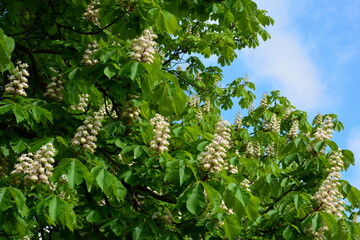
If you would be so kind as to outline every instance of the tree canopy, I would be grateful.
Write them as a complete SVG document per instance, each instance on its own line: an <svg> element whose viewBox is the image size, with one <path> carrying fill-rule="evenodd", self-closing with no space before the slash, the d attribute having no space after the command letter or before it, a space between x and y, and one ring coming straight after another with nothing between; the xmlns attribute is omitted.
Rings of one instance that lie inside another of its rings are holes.
<svg viewBox="0 0 360 240"><path fill-rule="evenodd" d="M236 57L236 52L247 47L253 48L259 45L259 38L267 40L271 37L265 28L274 23L273 19L252 0L93 0L40 0L34 1L2 0L0 6L0 239L249 239L360 239L360 227L356 220L360 204L360 191L341 178L341 171L347 170L354 161L354 154L348 150L342 150L331 140L333 132L343 130L343 125L334 114L319 115L310 123L306 112L297 109L277 90L264 95L259 106L254 107L255 85L245 76L236 76L227 86L222 86L222 69L216 66L206 66L203 59L215 56L221 66L230 65ZM221 111L234 107L241 110L232 124L221 118Z"/></svg>

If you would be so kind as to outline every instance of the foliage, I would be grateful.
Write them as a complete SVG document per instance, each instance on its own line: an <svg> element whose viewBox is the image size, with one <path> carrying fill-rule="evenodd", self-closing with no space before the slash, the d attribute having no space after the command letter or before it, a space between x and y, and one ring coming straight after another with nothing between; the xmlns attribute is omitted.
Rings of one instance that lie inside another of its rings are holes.
<svg viewBox="0 0 360 240"><path fill-rule="evenodd" d="M253 109L255 85L246 78L237 78L225 87L219 87L223 70L214 66L205 66L200 59L216 56L220 66L230 65L236 56L236 50L258 46L260 37L265 41L270 37L264 28L274 21L251 0L103 0L90 2L83 0L46 0L30 1L2 0L0 7L0 239L11 239L258 239L359 239L360 227L356 222L360 199L360 192L346 181L338 179L340 170L346 170L354 161L354 155L348 150L340 150L335 142L330 140L333 130L339 131L344 128L335 115L318 116L311 125L305 112L297 110L277 90L265 96L259 107ZM232 125L220 119L220 111L232 108L234 99L238 99L238 106L249 113ZM325 202L320 199L334 192L336 196Z"/></svg>

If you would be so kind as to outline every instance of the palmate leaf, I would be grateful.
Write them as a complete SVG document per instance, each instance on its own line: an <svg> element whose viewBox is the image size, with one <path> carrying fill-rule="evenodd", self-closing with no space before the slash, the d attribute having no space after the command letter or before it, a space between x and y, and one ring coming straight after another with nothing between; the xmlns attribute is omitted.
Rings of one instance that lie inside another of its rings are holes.
<svg viewBox="0 0 360 240"><path fill-rule="evenodd" d="M196 185L192 191L191 192L187 200L186 205L186 206L189 211L190 212L195 215L199 214L204 207L205 205L205 197L203 191L204 191L202 185L200 184L196 184Z"/></svg>
<svg viewBox="0 0 360 240"><path fill-rule="evenodd" d="M54 197L49 201L48 206L48 212L51 219L56 223L60 216L66 212L66 205L65 201L57 197Z"/></svg>
<svg viewBox="0 0 360 240"><path fill-rule="evenodd" d="M4 33L4 32L0 27L0 72L4 73L3 72L11 68L12 64L10 60L10 57L13 50L15 46L15 42L14 41L11 37L7 37Z"/></svg>
<svg viewBox="0 0 360 240"><path fill-rule="evenodd" d="M10 199L10 195L7 189L8 188L1 188L0 191L0 212L5 210L9 208L10 206L11 208Z"/></svg>
<svg viewBox="0 0 360 240"><path fill-rule="evenodd" d="M78 185L82 183L84 179L85 179L88 185L91 185L93 180L91 175L85 165L84 165L77 159L73 158L69 158L67 159L63 159L56 168L53 175L50 179L54 182L58 182L61 176L65 174L67 178L67 181L69 185L72 189L76 188Z"/></svg>
<svg viewBox="0 0 360 240"><path fill-rule="evenodd" d="M96 182L102 190L103 191L105 191L111 184L112 186L113 180L113 175L106 170L102 168L96 177Z"/></svg>

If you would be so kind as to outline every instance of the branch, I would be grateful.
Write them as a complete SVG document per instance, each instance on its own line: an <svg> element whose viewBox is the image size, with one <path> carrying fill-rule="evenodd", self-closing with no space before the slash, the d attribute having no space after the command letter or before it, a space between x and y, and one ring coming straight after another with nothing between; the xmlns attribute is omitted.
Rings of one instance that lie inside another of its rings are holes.
<svg viewBox="0 0 360 240"><path fill-rule="evenodd" d="M104 30L108 28L120 20L126 13L125 11L124 13L116 18L110 23L104 27L99 29L100 30L89 32L84 32L80 30L74 29L71 27L63 25L59 23L55 23L62 28L75 32L80 34L87 35L95 35L100 33Z"/></svg>
<svg viewBox="0 0 360 240"><path fill-rule="evenodd" d="M141 191L143 191L150 194L153 197L161 201L166 202L173 204L176 204L176 200L173 199L168 197L169 196L160 195L152 191L147 187L143 186L136 186L135 188Z"/></svg>
<svg viewBox="0 0 360 240"><path fill-rule="evenodd" d="M107 93L105 89L103 89L101 85L96 81L94 81L94 83L96 87L104 96L109 98L111 101L113 105L113 109L114 109L118 118L120 118L121 115L119 110L116 104L116 102L114 98L108 93ZM117 121L111 117L111 115L109 115L109 116L112 120Z"/></svg>
<svg viewBox="0 0 360 240"><path fill-rule="evenodd" d="M26 47L22 45L17 43L15 47L21 51L25 52L29 54L29 53L33 54L34 53L43 53L52 54L56 54L60 55L60 52L55 50L49 49L31 49Z"/></svg>

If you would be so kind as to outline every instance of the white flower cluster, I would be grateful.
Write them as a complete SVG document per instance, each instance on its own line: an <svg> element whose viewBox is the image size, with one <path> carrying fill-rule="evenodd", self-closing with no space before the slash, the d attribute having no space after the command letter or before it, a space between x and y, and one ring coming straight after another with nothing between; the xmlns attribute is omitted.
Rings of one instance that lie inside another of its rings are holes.
<svg viewBox="0 0 360 240"><path fill-rule="evenodd" d="M177 72L179 72L179 73L183 71L182 66L183 65L177 65L177 69L176 67Z"/></svg>
<svg viewBox="0 0 360 240"><path fill-rule="evenodd" d="M100 25L99 20L99 9L94 7L96 6L94 5L100 4L98 0L94 0L88 5L84 14L83 13L83 18L94 23L96 25Z"/></svg>
<svg viewBox="0 0 360 240"><path fill-rule="evenodd" d="M63 97L62 92L64 89L63 85L62 85L64 82L64 80L61 74L55 69L51 67L50 70L51 70L57 75L51 78L51 83L48 84L44 95L55 99L59 101L62 101Z"/></svg>
<svg viewBox="0 0 360 240"><path fill-rule="evenodd" d="M242 128L242 116L240 110L236 115L234 123L235 128L238 129Z"/></svg>
<svg viewBox="0 0 360 240"><path fill-rule="evenodd" d="M332 118L329 116L328 115L322 123L321 121L319 125L318 122L319 119L321 119L317 117L317 121L318 126L315 133L314 134L315 139L322 140L328 140L332 138L334 123L333 125ZM321 115L317 115L320 116L321 118Z"/></svg>
<svg viewBox="0 0 360 240"><path fill-rule="evenodd" d="M25 174L25 179L29 179L29 180L47 184L50 185L49 178L53 173L53 167L55 152L55 150L52 143L48 143L42 146L39 150L34 153L22 154L18 159L19 163L15 164L12 174L17 174L21 173Z"/></svg>
<svg viewBox="0 0 360 240"><path fill-rule="evenodd" d="M201 153L198 159L199 159L202 164L204 169L209 171L213 173L217 173L224 169L231 172L231 173L235 174L237 173L237 169L228 163L225 159L227 150L230 149L230 144L231 136L230 131L231 131L229 122L224 120L219 120L215 129L214 133L214 137L210 144L205 148L206 151Z"/></svg>
<svg viewBox="0 0 360 240"><path fill-rule="evenodd" d="M27 83L28 81L27 77L29 76L29 72L27 70L28 66L29 65L18 60L17 64L18 66L13 69L8 72L10 72L9 81L10 81L5 87L5 94L10 94L14 95L27 96L27 94L24 90L29 87Z"/></svg>
<svg viewBox="0 0 360 240"><path fill-rule="evenodd" d="M126 101L124 105L124 109L122 113L122 117L131 119L132 120L139 120L140 118L140 108L133 105L131 101Z"/></svg>
<svg viewBox="0 0 360 240"><path fill-rule="evenodd" d="M271 121L266 122L264 121L263 125L265 129L273 132L280 132L280 128L281 122L277 117L276 114L273 114L270 120Z"/></svg>
<svg viewBox="0 0 360 240"><path fill-rule="evenodd" d="M252 142L248 142L246 146L246 150L245 151L246 155L251 156L249 157L254 157L256 158L261 156L262 155L261 148L259 143L253 144Z"/></svg>
<svg viewBox="0 0 360 240"><path fill-rule="evenodd" d="M254 103L251 103L248 108L248 114L252 114L250 113L253 112L255 110Z"/></svg>
<svg viewBox="0 0 360 240"><path fill-rule="evenodd" d="M83 56L81 63L82 63L87 66L92 66L98 63L99 62L98 59L94 59L92 56L95 52L99 50L99 46L95 40L93 43L89 43L87 46L87 50L86 48L85 53Z"/></svg>
<svg viewBox="0 0 360 240"><path fill-rule="evenodd" d="M343 195L339 191L337 187L341 185L339 181L341 176L340 172L344 164L342 160L342 153L340 149L331 155L329 159L332 167L329 170L329 174L326 179L322 184L318 192L314 195L314 199L320 204L321 209L328 213L332 214L341 218L344 207L345 202L343 199Z"/></svg>
<svg viewBox="0 0 360 240"><path fill-rule="evenodd" d="M288 118L291 114L293 110L293 108L291 107L287 107L285 110L284 119Z"/></svg>
<svg viewBox="0 0 360 240"><path fill-rule="evenodd" d="M250 191L251 182L247 179L244 179L240 184L241 187L248 191Z"/></svg>
<svg viewBox="0 0 360 240"><path fill-rule="evenodd" d="M85 112L86 109L89 102L89 95L87 94L81 94L79 97L79 103L75 105L71 105L70 107L72 110Z"/></svg>
<svg viewBox="0 0 360 240"><path fill-rule="evenodd" d="M265 148L265 152L270 158L270 156L274 156L275 154L275 144L273 143L269 145Z"/></svg>
<svg viewBox="0 0 360 240"><path fill-rule="evenodd" d="M200 103L201 100L199 96L197 95L192 95L189 100L189 106L193 107L197 107Z"/></svg>
<svg viewBox="0 0 360 240"><path fill-rule="evenodd" d="M291 127L288 133L289 137L292 138L296 138L298 136L299 132L299 122L298 120L294 120L292 123Z"/></svg>
<svg viewBox="0 0 360 240"><path fill-rule="evenodd" d="M156 114L151 120L150 118L150 122L153 128L153 132L154 134L153 138L150 143L150 147L155 150L159 153L163 153L168 151L168 145L170 144L168 140L170 137L169 133L170 133L169 125L170 127L170 125L166 118L159 114Z"/></svg>
<svg viewBox="0 0 360 240"><path fill-rule="evenodd" d="M268 106L268 100L267 99L268 95L266 94L264 94L261 100L260 107L267 108Z"/></svg>
<svg viewBox="0 0 360 240"><path fill-rule="evenodd" d="M201 120L203 117L203 112L202 108L198 108L196 112L196 118L197 120Z"/></svg>
<svg viewBox="0 0 360 240"><path fill-rule="evenodd" d="M211 105L210 100L211 99L207 98L204 103L203 107L202 108L204 112L209 113L211 110Z"/></svg>
<svg viewBox="0 0 360 240"><path fill-rule="evenodd" d="M152 63L154 59L154 56L156 52L154 48L157 44L157 43L153 40L157 38L157 35L153 33L154 32L150 29L146 29L139 38L133 39L132 44L132 51L130 55L131 58L137 61L147 63Z"/></svg>
<svg viewBox="0 0 360 240"><path fill-rule="evenodd" d="M101 109L97 112L95 112L93 116L87 116L83 123L84 124L79 127L78 127L76 132L72 140L71 141L71 145L75 147L79 146L81 150L86 150L91 152L92 153L94 152L97 146L96 145L97 137L98 133L102 126L101 120L102 121L104 117L104 111L105 110Z"/></svg>
<svg viewBox="0 0 360 240"><path fill-rule="evenodd" d="M315 231L311 229L311 231L310 231L314 237L315 240L326 240L326 236L325 238L324 233L329 231L329 230L328 226L324 225L320 227L317 232L313 232Z"/></svg>

